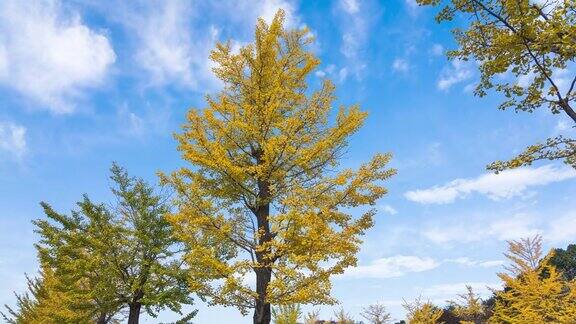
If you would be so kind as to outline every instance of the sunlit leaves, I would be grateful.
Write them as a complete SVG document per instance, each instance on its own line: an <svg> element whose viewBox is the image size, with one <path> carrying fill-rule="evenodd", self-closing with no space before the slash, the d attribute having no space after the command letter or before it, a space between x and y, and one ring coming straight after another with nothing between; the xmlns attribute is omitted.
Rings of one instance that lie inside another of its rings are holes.
<svg viewBox="0 0 576 324"><path fill-rule="evenodd" d="M356 106L338 108L334 115L335 86L326 79L317 91L308 88L307 79L320 62L306 47L313 40L306 29L288 30L283 28L284 13L280 10L269 26L261 19L257 24L253 43L234 51L229 43L218 44L210 57L215 63L214 73L225 83L224 91L207 98L207 108L190 110L182 132L176 136L183 159L191 165L168 175L161 175L162 181L175 189L178 212L169 216L179 238L190 247L185 259L190 267L189 283L213 303L236 306L243 312L254 305L255 298L264 296L256 292L253 281L254 271L267 268L274 274L264 293L266 302L281 305L300 303L332 303L330 276L356 264L355 253L359 250L361 234L372 226L373 210L363 209L353 216L349 211L353 208L372 205L387 192L380 183L396 172L386 167L391 155L379 154L356 170L339 168L339 160L344 153L348 138L360 129L367 115Z"/></svg>

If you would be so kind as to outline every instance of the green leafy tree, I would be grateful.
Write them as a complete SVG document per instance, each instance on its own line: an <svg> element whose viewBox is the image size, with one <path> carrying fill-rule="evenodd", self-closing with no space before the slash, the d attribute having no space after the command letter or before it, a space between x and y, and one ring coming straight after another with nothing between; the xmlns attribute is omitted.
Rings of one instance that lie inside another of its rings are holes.
<svg viewBox="0 0 576 324"><path fill-rule="evenodd" d="M416 0L420 5L444 6L436 18L438 22L451 21L457 16L464 16L470 23L463 28L456 28L453 32L459 47L447 53L450 59L471 60L478 62L481 76L474 93L481 97L486 95L489 90L495 90L504 94L504 100L500 106L501 109L513 108L517 111L531 112L542 106L548 106L554 114L564 113L576 124L575 100L576 96L576 74L574 68L576 56L576 2L572 0L553 0L543 1L521 0ZM548 159L552 160L559 159L576 168L576 140L559 136L529 147L521 154L509 161L496 161L487 168L497 171L529 164L537 160ZM508 73L506 77L500 77L504 73ZM519 83L519 77L525 81Z"/></svg>
<svg viewBox="0 0 576 324"><path fill-rule="evenodd" d="M566 281L570 281L576 279L576 244L571 244L565 249L555 249L550 259L550 264L556 267L556 269L562 273Z"/></svg>
<svg viewBox="0 0 576 324"><path fill-rule="evenodd" d="M112 314L121 309L128 309L128 323L133 324L138 323L141 312L145 311L151 316L156 316L158 311L167 308L179 313L183 304L193 304L186 281L186 271L179 256L180 248L172 233L171 227L164 217L171 207L166 203L167 198L155 192L154 188L142 180L129 176L125 170L114 163L111 169L112 190L117 202L111 207L101 204L95 204L86 195L78 204L79 209L75 211L69 216L57 213L47 203L41 203L48 218L35 221L42 239L37 246L41 261L53 268L58 279L66 286L81 286L81 293L76 300L84 305L78 307L91 308L96 312ZM186 317L191 319L193 312Z"/></svg>
<svg viewBox="0 0 576 324"><path fill-rule="evenodd" d="M177 194L178 211L169 217L181 241L186 243L189 252L185 258L190 270L189 286L215 304L237 307L244 315L252 308L254 324L271 323L271 305L296 304L332 304L330 277L356 265L362 234L373 225L374 205L387 191L381 183L396 172L386 168L390 154L378 154L370 161L356 169L338 170L340 160L348 144L349 137L360 129L367 115L356 106L342 107L332 114L335 97L333 84L326 79L319 90L313 91L308 88L307 79L320 62L307 48L312 40L307 30L286 30L283 26L284 14L280 10L270 24L261 19L257 23L254 42L234 52L229 44L218 44L210 56L215 64L214 73L224 82L225 88L214 97L207 97L207 108L190 110L182 133L176 136L182 156L190 165L162 178L163 182L172 186ZM357 216L350 213L351 208L366 207ZM255 276L255 285L246 280L251 274Z"/></svg>

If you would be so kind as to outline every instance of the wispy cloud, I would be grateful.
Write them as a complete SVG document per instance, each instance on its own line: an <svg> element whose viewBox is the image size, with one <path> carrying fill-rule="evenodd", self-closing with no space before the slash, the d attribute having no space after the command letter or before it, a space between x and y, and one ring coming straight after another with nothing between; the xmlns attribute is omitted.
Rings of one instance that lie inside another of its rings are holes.
<svg viewBox="0 0 576 324"><path fill-rule="evenodd" d="M363 60L362 53L368 39L370 21L368 5L366 1L352 0L341 0L338 5L338 9L342 16L342 44L340 50L347 62L346 71L351 73L359 79L367 64Z"/></svg>
<svg viewBox="0 0 576 324"><path fill-rule="evenodd" d="M342 277L347 278L388 278L399 277L409 273L421 272L430 270L438 267L440 263L429 257L408 256L402 255L395 256L377 259L366 265L362 265L346 270Z"/></svg>
<svg viewBox="0 0 576 324"><path fill-rule="evenodd" d="M473 260L468 257L458 257L460 258L447 259L443 261L447 263L452 263L468 267L473 267L488 268L493 267L502 266L505 262L501 260L493 260L485 261Z"/></svg>
<svg viewBox="0 0 576 324"><path fill-rule="evenodd" d="M422 272L432 270L443 265L456 264L462 266L473 268L485 268L499 266L504 262L497 260L481 261L471 259L467 257L439 260L429 257L424 257L408 255L398 255L389 257L379 258L367 264L347 269L341 278L377 278L381 279L399 277L412 273Z"/></svg>
<svg viewBox="0 0 576 324"><path fill-rule="evenodd" d="M405 5L409 14L413 17L414 17L418 15L420 9L418 3L417 4L416 0L404 0Z"/></svg>
<svg viewBox="0 0 576 324"><path fill-rule="evenodd" d="M545 239L552 241L572 241L576 235L576 212L570 212L570 213L561 217L556 219L555 221L551 223L547 231L544 235Z"/></svg>
<svg viewBox="0 0 576 324"><path fill-rule="evenodd" d="M525 213L518 213L510 215L503 214L489 215L489 218L485 217L467 217L466 222L462 222L461 219L444 222L442 226L436 225L426 227L419 233L426 239L434 243L444 245L450 243L466 243L488 241L503 241L516 239L541 234L546 241L555 243L562 242L569 242L576 234L576 214L571 210L557 216L555 215L548 217L537 217L537 215ZM450 260L456 263L465 264L468 260L458 258Z"/></svg>
<svg viewBox="0 0 576 324"><path fill-rule="evenodd" d="M296 11L295 5L292 2L283 0L265 0L257 3L256 13L266 21L271 22L275 15L278 10L280 9L284 10L286 17L286 23L288 27L296 27L300 20L295 11ZM255 2L247 1L246 3L253 6Z"/></svg>
<svg viewBox="0 0 576 324"><path fill-rule="evenodd" d="M387 204L383 205L378 206L378 210L379 210L390 215L394 215L398 213L398 211L394 208L391 206Z"/></svg>
<svg viewBox="0 0 576 324"><path fill-rule="evenodd" d="M471 194L475 193L487 196L491 200L500 200L522 195L528 187L540 186L576 177L576 172L573 168L565 167L557 167L550 165L546 165L536 168L530 168L526 167L511 170L507 170L498 174L488 173L475 178L463 179L456 179L444 185L431 187L432 188L409 191L404 194L405 198L411 201L423 204L447 204L452 203L457 199L465 198Z"/></svg>
<svg viewBox="0 0 576 324"><path fill-rule="evenodd" d="M471 286L474 292L481 296L486 297L491 294L491 289L501 289L502 284L498 283L476 282L461 282L457 283L452 283L433 285L429 287L425 288L421 290L423 296L434 298L441 297L445 297L453 299L458 295L466 292L466 286Z"/></svg>
<svg viewBox="0 0 576 324"><path fill-rule="evenodd" d="M334 64L329 64L326 68L317 70L315 73L316 76L320 78L329 77L336 80L337 82L341 83L345 81L348 76L348 70L345 66L339 69L338 70Z"/></svg>
<svg viewBox="0 0 576 324"><path fill-rule="evenodd" d="M71 113L75 108L75 100L83 94L83 90L100 85L117 57L105 33L95 31L83 23L78 13L69 14L62 9L59 1L27 1L5 0L0 3L0 37L3 43L0 47L0 83L14 89L55 113Z"/></svg>
<svg viewBox="0 0 576 324"><path fill-rule="evenodd" d="M436 44L433 44L430 50L430 53L435 56L440 56L444 54L444 49L443 45L435 43Z"/></svg>
<svg viewBox="0 0 576 324"><path fill-rule="evenodd" d="M27 131L25 127L9 122L0 122L0 156L5 155L5 154L12 158L18 159L22 157L27 150L27 145L25 136Z"/></svg>
<svg viewBox="0 0 576 324"><path fill-rule="evenodd" d="M149 86L162 86L168 84L174 84L195 89L201 84L205 87L212 88L216 87L218 82L211 72L209 53L218 37L218 29L211 25L205 26L200 30L192 24L193 18L198 15L195 8L189 2L177 0L164 2L161 6L151 5L143 5L138 9L123 7L117 18L136 38L135 58L143 70L147 71L148 75L145 79Z"/></svg>
<svg viewBox="0 0 576 324"><path fill-rule="evenodd" d="M437 84L438 89L445 91L449 90L454 85L467 80L473 76L473 71L472 62L455 59L450 62L450 65L446 66L441 72Z"/></svg>
<svg viewBox="0 0 576 324"><path fill-rule="evenodd" d="M115 20L124 26L136 39L135 57L141 68L149 73L145 79L149 86L164 86L173 84L195 90L209 91L220 87L222 82L214 76L212 69L215 65L209 58L210 52L221 37L219 20L226 21L226 27L232 27L238 30L234 37L244 34L252 35L251 31L259 17L270 23L279 8L286 12L286 26L295 27L300 21L294 4L290 1L270 0L256 2L239 0L222 3L196 3L183 0L176 0L159 3L142 2L139 6L124 6L117 10ZM218 17L212 17L212 23L203 23L204 15L207 11L220 13ZM232 39L233 45L243 44L244 39Z"/></svg>
<svg viewBox="0 0 576 324"><path fill-rule="evenodd" d="M407 59L397 58L393 61L392 67L393 71L404 73L409 71L408 70L410 69L410 65Z"/></svg>

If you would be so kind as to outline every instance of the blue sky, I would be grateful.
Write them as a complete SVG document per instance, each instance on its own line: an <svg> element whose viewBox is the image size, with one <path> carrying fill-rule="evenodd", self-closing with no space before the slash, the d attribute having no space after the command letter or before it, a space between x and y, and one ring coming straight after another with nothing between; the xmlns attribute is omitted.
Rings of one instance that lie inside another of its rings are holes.
<svg viewBox="0 0 576 324"><path fill-rule="evenodd" d="M357 316L362 306L379 301L385 303L396 318L402 317L402 298L409 300L421 295L439 304L463 291L467 283L486 295L486 286L497 286L506 240L539 233L544 236L546 247L565 247L576 234L576 204L570 195L576 188L576 172L558 163L545 162L496 176L485 171L485 165L494 160L509 158L527 145L557 134L573 135L570 120L542 109L531 114L496 110L501 98L494 94L482 99L473 97L471 90L478 78L475 62L448 62L442 52L455 46L449 30L460 22L438 26L434 20L435 9L418 7L413 0L366 1L355 0L302 2L284 0L250 1L146 1L114 2L88 0L56 1L27 1L7 0L0 2L0 304L14 302L12 291L24 291L24 273L34 273L37 267L33 245L36 239L30 220L43 217L38 202L45 200L61 211L68 211L84 192L96 200L110 200L108 169L115 160L135 174L156 183L156 171L171 171L182 165L172 136L184 121L185 112L191 107L203 107L205 95L222 87L210 72L209 51L216 41L230 39L237 45L250 42L257 17L271 18L278 7L286 9L290 27L308 26L318 40L311 48L323 62L309 81L315 85L325 76L337 83L338 104L358 104L370 113L365 126L353 139L342 165L357 166L377 152L393 152L398 175L387 183L390 193L379 202L375 227L367 233L359 258L359 266L334 279L334 293L346 310ZM197 323L250 322L233 309L210 308L200 302ZM320 307L325 318L337 307ZM159 320L176 318L165 312Z"/></svg>

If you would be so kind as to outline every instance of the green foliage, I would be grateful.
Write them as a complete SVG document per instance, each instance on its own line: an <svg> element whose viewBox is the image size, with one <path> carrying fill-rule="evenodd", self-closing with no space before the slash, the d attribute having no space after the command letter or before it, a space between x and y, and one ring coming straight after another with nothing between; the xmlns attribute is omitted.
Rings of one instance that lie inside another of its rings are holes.
<svg viewBox="0 0 576 324"><path fill-rule="evenodd" d="M576 244L570 244L565 250L559 248L554 250L552 255L549 261L557 270L561 272L565 280L568 281L574 280L576 277Z"/></svg>
<svg viewBox="0 0 576 324"><path fill-rule="evenodd" d="M576 140L563 137L564 136L557 136L557 137L547 139L546 143L539 143L530 146L514 158L508 161L497 161L490 164L487 168L496 172L497 173L506 169L516 168L520 166L531 165L534 161L543 160L563 160L566 164L576 168Z"/></svg>
<svg viewBox="0 0 576 324"><path fill-rule="evenodd" d="M69 216L55 211L46 203L41 203L47 218L34 221L41 239L37 246L40 262L52 273L56 283L50 286L50 291L70 297L72 309L83 310L89 314L91 318L103 316L109 319L120 310L126 308L132 309L130 318L138 317L141 308L151 316L166 308L181 314L182 304L193 304L186 281L186 269L182 267L178 243L173 236L171 227L164 216L170 209L165 196L155 193L155 189L141 179L130 177L124 169L113 163L110 178L114 184L111 189L117 202L110 207L92 202L86 194Z"/></svg>
<svg viewBox="0 0 576 324"><path fill-rule="evenodd" d="M0 312L6 323L15 324L30 322L37 317L36 312L38 302L46 295L45 287L42 283L41 279L31 278L26 275L28 292L21 295L15 294L17 300L16 305L16 310L6 305L5 306L7 313Z"/></svg>

